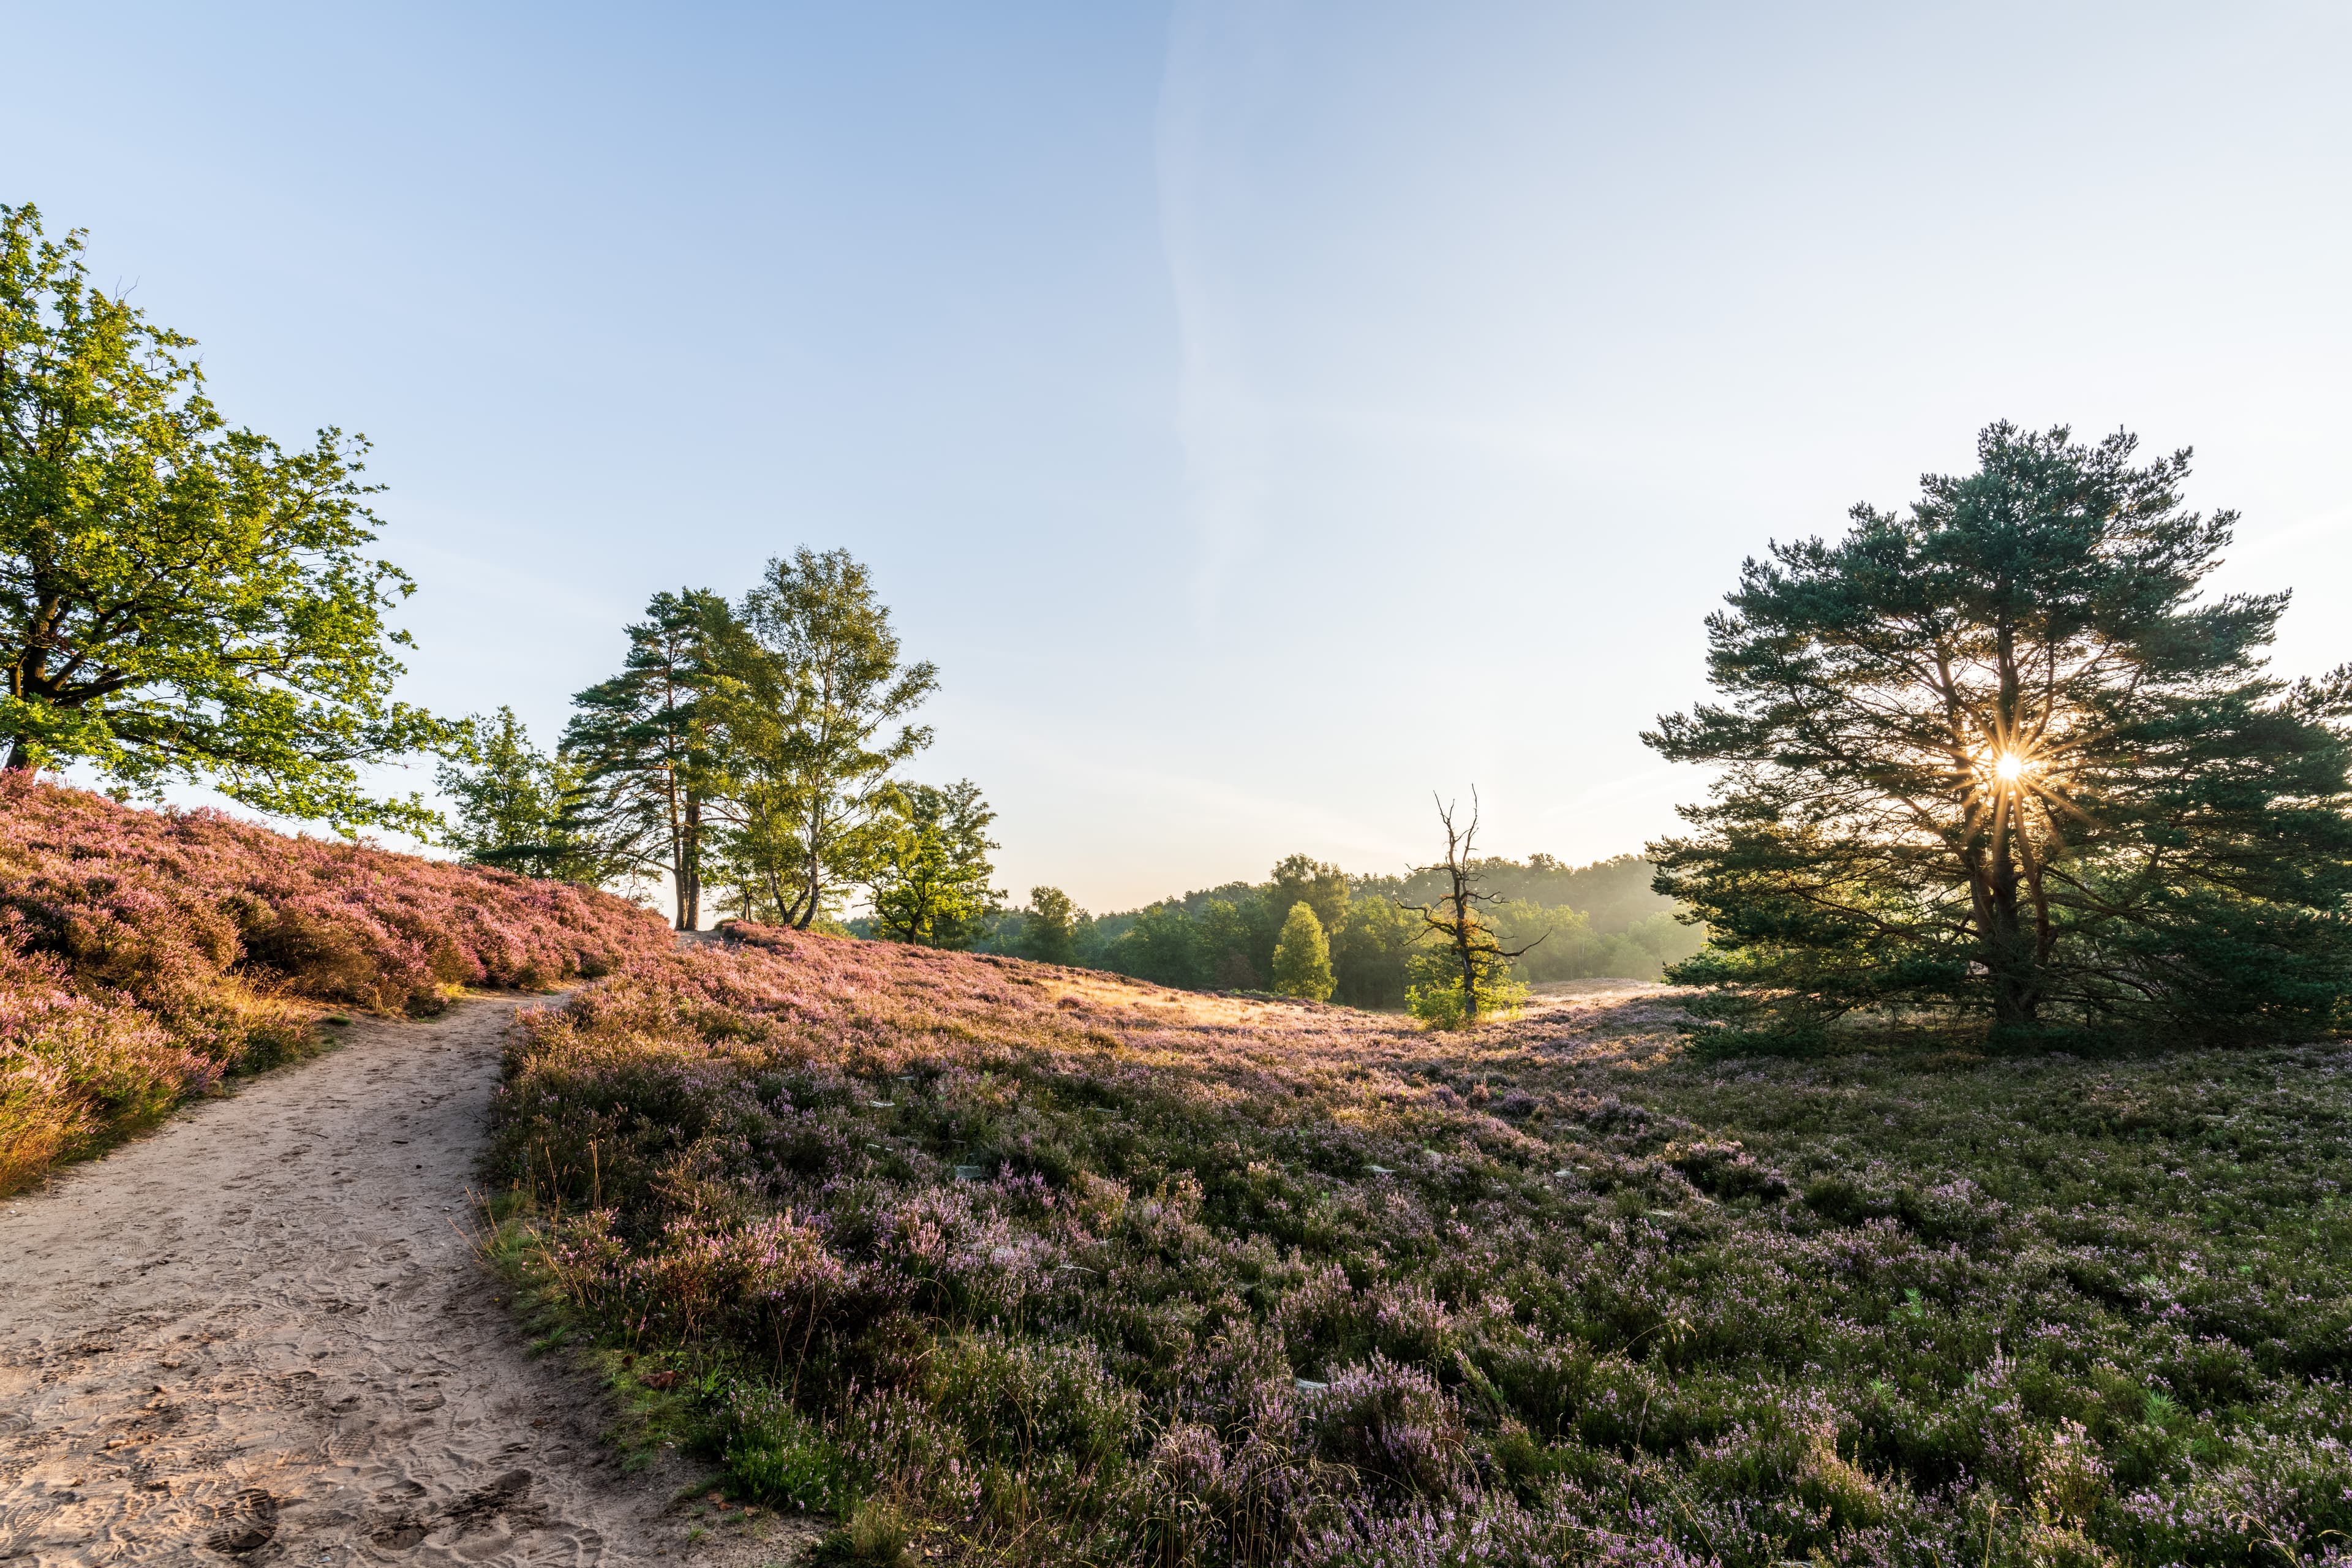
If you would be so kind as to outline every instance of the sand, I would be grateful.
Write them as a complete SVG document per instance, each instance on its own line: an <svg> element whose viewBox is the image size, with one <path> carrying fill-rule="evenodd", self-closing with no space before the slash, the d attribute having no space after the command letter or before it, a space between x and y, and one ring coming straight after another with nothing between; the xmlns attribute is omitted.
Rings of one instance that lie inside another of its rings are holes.
<svg viewBox="0 0 2352 1568"><path fill-rule="evenodd" d="M0 1563L786 1563L814 1531L808 1521L710 1508L698 1497L704 1471L672 1455L632 1473L601 1436L610 1417L601 1394L560 1356L535 1358L464 1235L511 1000L475 999L424 1024L357 1020L340 1048L190 1108L157 1131L0 1206Z"/></svg>

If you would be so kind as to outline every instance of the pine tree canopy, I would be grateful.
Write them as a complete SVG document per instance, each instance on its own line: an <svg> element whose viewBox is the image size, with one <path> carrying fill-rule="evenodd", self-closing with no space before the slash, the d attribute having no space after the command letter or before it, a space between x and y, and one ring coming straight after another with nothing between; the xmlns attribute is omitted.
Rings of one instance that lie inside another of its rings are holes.
<svg viewBox="0 0 2352 1568"><path fill-rule="evenodd" d="M1686 901L1709 927L1709 947L1672 978L1717 987L1703 1010L1742 1032L1802 1042L1842 1016L1929 1008L1985 1020L2001 1033L2127 1026L2156 1034L2230 1038L2318 1033L2352 987L2345 715L2352 710L2352 668L2292 686L2264 673L2264 656L2287 595L2199 596L2236 519L2183 509L2188 451L2134 467L2135 439L2121 432L2091 445L1998 423L1980 434L1976 473L1929 477L1907 515L1856 506L1844 538L1772 546L1707 623L1716 703L1664 718L1645 741L1668 757L1721 769L1708 804L1684 809L1693 832L1653 846L1658 890Z"/></svg>
<svg viewBox="0 0 2352 1568"><path fill-rule="evenodd" d="M726 600L703 589L652 595L646 621L627 626L628 648L621 673L574 695L575 712L562 741L563 758L580 775L565 814L564 831L576 839L603 845L614 862L671 877L680 930L698 927L706 809L721 783L719 728L705 707L713 690L723 684L730 647L740 640Z"/></svg>

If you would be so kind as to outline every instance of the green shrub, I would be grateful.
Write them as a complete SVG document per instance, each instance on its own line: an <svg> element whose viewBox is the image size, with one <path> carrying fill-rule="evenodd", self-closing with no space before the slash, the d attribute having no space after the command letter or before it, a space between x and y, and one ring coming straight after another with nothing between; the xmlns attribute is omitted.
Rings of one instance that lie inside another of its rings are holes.
<svg viewBox="0 0 2352 1568"><path fill-rule="evenodd" d="M741 1498L776 1508L814 1512L836 1512L851 1505L858 1495L860 1479L817 1427L770 1387L737 1387L730 1401L722 1454L734 1490Z"/></svg>

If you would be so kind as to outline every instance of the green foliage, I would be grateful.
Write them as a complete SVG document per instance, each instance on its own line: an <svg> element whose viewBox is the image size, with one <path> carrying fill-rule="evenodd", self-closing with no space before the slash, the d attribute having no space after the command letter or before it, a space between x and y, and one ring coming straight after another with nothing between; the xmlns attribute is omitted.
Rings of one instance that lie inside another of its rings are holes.
<svg viewBox="0 0 2352 1568"><path fill-rule="evenodd" d="M1281 930L1272 963L1273 989L1280 994L1316 1001L1326 1000L1334 987L1334 975L1324 929L1313 907L1306 901L1294 902Z"/></svg>
<svg viewBox="0 0 2352 1568"><path fill-rule="evenodd" d="M1345 874L1337 864L1318 862L1302 854L1293 854L1277 862L1261 896L1265 909L1277 912L1278 921L1286 922L1294 907L1303 901L1311 909L1321 930L1328 932L1340 929L1347 922L1352 900L1350 886Z"/></svg>
<svg viewBox="0 0 2352 1568"><path fill-rule="evenodd" d="M1669 907L1607 933L1597 932L1590 916L1580 910L1542 906L1527 900L1505 898L1490 905L1486 914L1502 945L1527 951L1511 967L1516 978L1536 984L1601 976L1657 979L1667 966L1694 955L1706 942L1703 929L1679 921Z"/></svg>
<svg viewBox="0 0 2352 1568"><path fill-rule="evenodd" d="M1390 898L1374 895L1356 898L1349 906L1347 920L1330 937L1335 996L1354 1006L1391 1009L1405 1006L1409 960L1421 934L1421 923Z"/></svg>
<svg viewBox="0 0 2352 1568"><path fill-rule="evenodd" d="M626 864L671 878L682 927L698 924L706 882L748 920L807 929L830 921L839 897L859 884L887 890L886 924L922 931L921 942L969 940L981 927L968 897L977 826L960 837L955 822L975 806L951 805L941 791L902 793L891 771L929 743L929 728L898 722L937 687L933 666L900 663L898 641L865 568L844 552L802 551L774 561L738 606L706 590L656 594L645 623L628 628L631 647L622 674L578 694L563 755L583 775L564 826L576 838L608 847ZM984 850L977 876L985 900Z"/></svg>
<svg viewBox="0 0 2352 1568"><path fill-rule="evenodd" d="M1483 888L1474 845L1480 823L1475 791L1470 823L1457 831L1454 805L1442 803L1437 809L1448 842L1443 861L1423 870L1442 870L1444 879L1433 901L1412 910L1420 919L1428 950L1415 957L1424 983L1407 991L1407 1009L1425 1021L1449 1027L1472 1026L1491 1010L1514 1010L1528 994L1527 986L1512 980L1513 967L1550 937L1549 928L1515 947L1499 940L1485 911L1504 900Z"/></svg>
<svg viewBox="0 0 2352 1568"><path fill-rule="evenodd" d="M890 1499L877 1497L863 1500L848 1511L840 1523L813 1544L806 1561L814 1565L872 1565L876 1568L896 1568L914 1561L908 1550L912 1534L903 1512Z"/></svg>
<svg viewBox="0 0 2352 1568"><path fill-rule="evenodd" d="M970 780L941 788L915 784L896 786L891 793L867 877L877 933L894 941L946 948L969 946L983 913L999 895L988 886L993 871L987 854L998 846L984 834L994 816Z"/></svg>
<svg viewBox="0 0 2352 1568"><path fill-rule="evenodd" d="M1022 955L1040 962L1067 965L1076 962L1078 928L1087 918L1066 893L1056 888L1040 887L1031 889L1029 906L1021 921L1018 950Z"/></svg>
<svg viewBox="0 0 2352 1568"><path fill-rule="evenodd" d="M1074 934L1075 962L1175 986L1256 991L1270 983L1282 920L1295 902L1308 902L1324 926L1335 980L1331 998L1350 1006L1391 1010L1402 1008L1422 924L1400 907L1401 898L1429 894L1438 884L1423 872L1403 878L1349 877L1335 867L1296 854L1282 860L1263 885L1236 883L1162 901L1147 910L1080 921ZM1666 964L1691 955L1705 939L1701 930L1675 921L1673 903L1649 889L1654 868L1633 856L1576 868L1538 854L1525 863L1480 856L1472 862L1480 883L1518 890L1489 909L1489 923L1504 946L1529 950L1511 966L1511 978L1530 984L1605 976L1656 978ZM1569 896L1591 899L1606 921L1542 900ZM990 951L1023 952L1015 937L981 943Z"/></svg>
<svg viewBox="0 0 2352 1568"><path fill-rule="evenodd" d="M1276 963L1272 943L1264 939L1263 929L1278 893L1272 887L1237 900L1210 898L1193 917L1200 983L1223 989L1248 991L1259 990Z"/></svg>
<svg viewBox="0 0 2352 1568"><path fill-rule="evenodd" d="M1977 473L1929 479L1907 516L1856 506L1845 538L1774 547L1709 620L1711 679L1724 701L1665 718L1648 741L1668 757L1722 768L1709 805L1685 809L1695 833L1654 846L1658 890L1685 900L1708 924L1710 945L1675 977L1719 988L1705 1011L1744 1034L1804 1046L1848 1014L1927 1007L1983 1020L2006 1036L2120 1026L2197 1037L2308 1037L2328 1030L2352 990L2352 820L2346 816L2352 668L2290 688L2260 673L2285 595L2195 597L2230 538L2234 516L2185 511L2186 452L2133 468L2134 439L2119 433L2091 447L2001 424L1982 432Z"/></svg>
<svg viewBox="0 0 2352 1568"><path fill-rule="evenodd" d="M1432 1028L1457 1029L1484 1019L1510 1017L1523 1006L1531 992L1528 984L1514 978L1514 963L1496 950L1473 942L1470 974L1466 978L1459 952L1451 948L1423 948L1413 954L1409 970L1413 982L1405 992L1405 1011Z"/></svg>
<svg viewBox="0 0 2352 1568"><path fill-rule="evenodd" d="M1653 890L1655 869L1643 856L1623 855L1581 866L1571 866L1542 852L1519 861L1496 856L1476 856L1474 866L1481 886L1503 899L1549 910L1572 908L1587 914L1596 933L1603 936L1619 931L1644 919L1673 911L1674 902ZM1406 904L1428 904L1445 884L1442 869L1432 868L1392 879L1359 878L1356 884L1359 898L1377 892Z"/></svg>
<svg viewBox="0 0 2352 1568"><path fill-rule="evenodd" d="M1196 923L1179 904L1166 902L1151 905L1135 914L1127 928L1103 951L1103 967L1161 985L1192 987L1205 984L1202 947Z"/></svg>
<svg viewBox="0 0 2352 1568"><path fill-rule="evenodd" d="M769 1506L803 1511L845 1512L855 1506L866 1481L817 1426L772 1388L754 1384L734 1386L720 1415L716 1439L737 1496Z"/></svg>
<svg viewBox="0 0 2352 1568"><path fill-rule="evenodd" d="M570 807L584 784L573 759L539 752L510 707L501 706L493 716L474 721L461 763L442 763L436 781L456 809L456 821L444 834L440 843L476 862L533 876L597 885L628 871L625 861L585 833Z"/></svg>
<svg viewBox="0 0 2352 1568"><path fill-rule="evenodd" d="M414 586L395 566L364 556L379 529L360 479L365 439L323 429L309 449L289 452L250 429L232 428L205 395L192 341L89 285L79 232L46 239L37 208L0 206L0 660L6 667L0 724L12 770L86 762L129 791L152 795L173 778L200 780L256 808L337 825L377 824L429 833L436 821L421 801L374 802L359 791L357 767L415 749L455 745L457 728L390 698L406 634L387 630L383 617Z"/></svg>

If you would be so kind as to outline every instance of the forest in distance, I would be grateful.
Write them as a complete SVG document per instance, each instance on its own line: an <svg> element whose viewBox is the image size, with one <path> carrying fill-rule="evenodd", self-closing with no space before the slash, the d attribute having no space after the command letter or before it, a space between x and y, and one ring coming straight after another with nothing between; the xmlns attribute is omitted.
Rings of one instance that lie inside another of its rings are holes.
<svg viewBox="0 0 2352 1568"><path fill-rule="evenodd" d="M724 765L677 766L664 756L696 746L714 756L727 742L707 709L665 659L658 682L637 698L646 730L687 732L686 745L623 744L599 757L576 724L555 752L541 752L509 709L476 721L474 759L441 772L457 818L443 843L483 864L645 890L656 879L700 887L706 917L803 926L866 939L1014 956L1113 973L1166 986L1198 990L1274 991L1379 1011L1406 1007L1413 984L1442 979L1433 931L1420 910L1442 903L1448 877L1437 864L1394 874L1353 873L1303 853L1284 857L1261 882L1239 879L1120 911L1088 913L1060 888L1035 886L1017 907L995 888L993 809L969 779L940 787L888 776L863 781L828 850L811 866L803 836L786 837L783 856L739 826L745 815L721 794L730 778ZM1498 952L1492 979L1513 987L1598 977L1654 980L1704 945L1704 928L1677 919L1677 903L1654 890L1654 865L1632 853L1578 867L1539 852L1524 860L1477 855L1465 864L1480 891L1475 927ZM1318 954L1303 979L1285 969L1284 930L1296 917ZM798 895L778 898L771 873L782 863L800 878ZM689 841L683 809L670 813L672 783L701 824ZM631 631L643 647L654 620ZM887 628L887 611L869 605L874 623Z"/></svg>
<svg viewBox="0 0 2352 1568"><path fill-rule="evenodd" d="M1419 947L1425 927L1414 910L1438 899L1444 873L1432 868L1400 876L1344 873L1338 866L1294 854L1281 860L1264 882L1237 881L1160 900L1139 910L1090 916L1055 888L1036 888L1022 909L991 910L975 922L971 950L1076 964L1174 987L1255 991L1270 985L1285 920L1301 902L1312 910L1328 942L1334 1003L1384 1011L1400 1007L1427 949ZM1655 868L1641 856L1622 855L1576 868L1538 851L1523 861L1486 856L1475 862L1481 884L1496 898L1483 914L1501 945L1528 950L1510 963L1510 978L1526 984L1601 977L1654 980L1704 944L1704 929L1676 920L1675 903L1651 889ZM875 935L872 919L848 922L855 934Z"/></svg>

